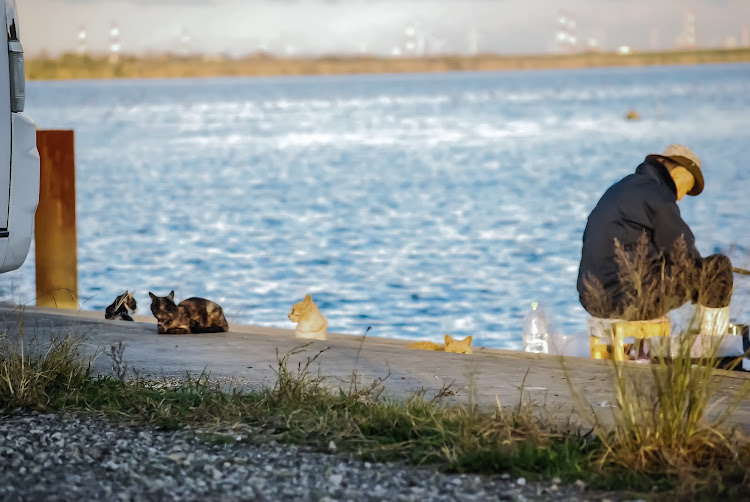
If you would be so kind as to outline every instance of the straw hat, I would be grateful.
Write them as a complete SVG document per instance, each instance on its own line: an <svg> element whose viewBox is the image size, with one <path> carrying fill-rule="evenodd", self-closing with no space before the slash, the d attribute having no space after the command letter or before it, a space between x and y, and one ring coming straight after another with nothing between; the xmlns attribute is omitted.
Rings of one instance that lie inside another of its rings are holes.
<svg viewBox="0 0 750 502"><path fill-rule="evenodd" d="M647 155L646 159L656 159L667 158L677 163L688 170L695 177L695 183L693 187L686 195L696 196L701 193L704 187L704 180L702 172L700 159L689 149L682 145L673 144L667 147L663 153L659 154L653 154Z"/></svg>

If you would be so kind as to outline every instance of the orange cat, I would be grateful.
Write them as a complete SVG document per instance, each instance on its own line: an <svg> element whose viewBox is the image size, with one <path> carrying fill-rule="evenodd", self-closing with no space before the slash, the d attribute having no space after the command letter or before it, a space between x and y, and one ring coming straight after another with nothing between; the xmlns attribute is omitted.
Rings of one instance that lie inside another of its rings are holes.
<svg viewBox="0 0 750 502"><path fill-rule="evenodd" d="M295 333L296 337L301 338L323 340L327 340L327 319L319 311L318 307L313 301L310 294L307 294L304 300L295 304L288 315L288 318L293 322L297 322Z"/></svg>
<svg viewBox="0 0 750 502"><path fill-rule="evenodd" d="M445 344L439 344L434 342L424 341L419 341L408 345L408 348L427 350L441 351L465 354L471 354L471 348L472 336L468 336L463 340L454 340L449 334L445 334Z"/></svg>

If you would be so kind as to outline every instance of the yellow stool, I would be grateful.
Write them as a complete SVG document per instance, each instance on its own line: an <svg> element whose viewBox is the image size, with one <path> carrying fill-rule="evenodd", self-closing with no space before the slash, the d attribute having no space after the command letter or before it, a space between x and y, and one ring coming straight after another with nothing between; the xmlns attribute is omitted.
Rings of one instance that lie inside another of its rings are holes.
<svg viewBox="0 0 750 502"><path fill-rule="evenodd" d="M592 359L612 359L612 346L601 342L601 338L597 336L591 335L590 338L590 354Z"/></svg>
<svg viewBox="0 0 750 502"><path fill-rule="evenodd" d="M633 346L637 351L636 357L644 355L644 340L656 337L669 337L671 328L670 320L665 316L654 320L638 321L626 321L615 319L590 318L589 322L591 359L613 359L617 361L626 360L626 356L630 351L631 347L624 344L624 338L634 338Z"/></svg>

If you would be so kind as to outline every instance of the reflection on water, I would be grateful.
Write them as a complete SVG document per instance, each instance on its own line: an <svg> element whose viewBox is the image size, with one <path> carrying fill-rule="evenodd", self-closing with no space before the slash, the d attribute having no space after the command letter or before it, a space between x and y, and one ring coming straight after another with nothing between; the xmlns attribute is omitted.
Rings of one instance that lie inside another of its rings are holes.
<svg viewBox="0 0 750 502"><path fill-rule="evenodd" d="M584 332L586 320L575 289L581 234L588 214L603 191L613 182L632 171L644 156L677 141L689 145L705 161L707 185L702 196L681 202L682 213L697 235L699 249L705 254L728 250L738 266L747 266L748 229L747 165L750 149L750 65L467 74L154 81L29 82L27 112L44 128L75 128L76 134L80 294L85 309L103 309L121 292L135 289L141 313L148 313L148 290L162 295L175 288L178 297L205 296L223 304L229 321L293 328L286 316L290 306L310 291L329 321L329 330L357 334L372 326L371 335L441 340L443 334L474 335L474 345L520 348L521 319L531 301L539 301L555 319L558 333ZM19 301L34 300L34 251L21 270L3 276L2 297ZM634 122L623 119L628 110L636 108L644 119ZM739 284L736 314L743 316L743 283Z"/></svg>

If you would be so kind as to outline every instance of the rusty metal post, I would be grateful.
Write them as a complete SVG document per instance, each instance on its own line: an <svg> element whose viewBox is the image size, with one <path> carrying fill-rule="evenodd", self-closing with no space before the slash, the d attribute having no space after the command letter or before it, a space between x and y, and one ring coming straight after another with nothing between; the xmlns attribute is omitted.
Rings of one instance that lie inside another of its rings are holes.
<svg viewBox="0 0 750 502"><path fill-rule="evenodd" d="M36 302L38 306L69 308L78 309L77 241L76 224L74 134L72 130L38 130L37 135L37 147L40 157L40 186L39 203L35 218Z"/></svg>

